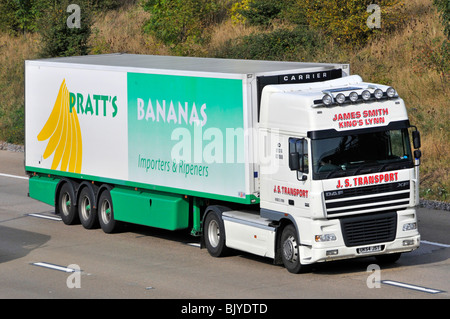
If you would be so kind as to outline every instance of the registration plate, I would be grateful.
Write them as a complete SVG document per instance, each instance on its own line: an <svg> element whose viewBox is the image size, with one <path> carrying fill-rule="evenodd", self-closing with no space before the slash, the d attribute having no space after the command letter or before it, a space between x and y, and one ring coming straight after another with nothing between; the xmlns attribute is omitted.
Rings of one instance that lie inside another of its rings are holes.
<svg viewBox="0 0 450 319"><path fill-rule="evenodd" d="M363 254L377 252L382 251L384 247L383 245L376 245L374 246L370 246L356 249L359 254Z"/></svg>

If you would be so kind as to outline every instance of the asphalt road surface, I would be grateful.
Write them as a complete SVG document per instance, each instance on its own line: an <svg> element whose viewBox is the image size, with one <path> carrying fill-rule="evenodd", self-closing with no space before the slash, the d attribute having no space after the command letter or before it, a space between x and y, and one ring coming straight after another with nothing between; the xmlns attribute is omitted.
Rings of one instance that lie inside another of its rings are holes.
<svg viewBox="0 0 450 319"><path fill-rule="evenodd" d="M199 304L187 300L218 299L300 299L304 298L375 299L381 298L450 299L450 211L419 209L419 228L423 239L419 250L403 255L395 265L377 267L375 258L367 258L319 264L307 274L292 275L281 266L272 265L272 260L238 252L224 258L212 258L206 250L198 248L198 238L190 236L188 232L172 232L129 224L124 232L110 235L103 233L102 229L86 230L80 225L67 226L54 215L54 208L27 197L28 185L23 166L23 154L0 150L0 298L47 299L55 298L70 299L76 298L121 299L177 299L182 303L173 311L210 314L213 308L199 308ZM237 306L223 305L217 312L244 311ZM250 311L266 312L264 308Z"/></svg>

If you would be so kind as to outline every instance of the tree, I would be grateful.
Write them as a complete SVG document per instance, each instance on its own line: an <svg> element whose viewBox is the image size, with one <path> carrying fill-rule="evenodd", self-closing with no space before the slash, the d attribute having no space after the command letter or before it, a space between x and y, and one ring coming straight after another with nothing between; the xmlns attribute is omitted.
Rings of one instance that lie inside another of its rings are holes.
<svg viewBox="0 0 450 319"><path fill-rule="evenodd" d="M322 29L338 43L353 45L364 45L370 37L380 30L370 28L367 21L372 12L367 8L375 1L371 0L329 0L325 1L319 0L297 0L296 5L303 9L310 25ZM381 31L388 31L393 27L402 21L402 16L401 9L403 5L403 0L382 0L376 1L381 10Z"/></svg>
<svg viewBox="0 0 450 319"><path fill-rule="evenodd" d="M158 40L174 49L185 43L192 43L199 44L206 43L210 38L209 28L214 22L218 22L223 13L223 1L209 0L146 0L143 4L145 10L151 13L151 17L144 26L144 31L149 33L156 37Z"/></svg>
<svg viewBox="0 0 450 319"><path fill-rule="evenodd" d="M13 34L37 31L37 22L40 17L42 12L46 5L46 1L20 0L0 0L0 30Z"/></svg>
<svg viewBox="0 0 450 319"><path fill-rule="evenodd" d="M70 6L73 1L69 0L61 0L57 1L50 1L44 15L39 21L38 32L41 36L41 46L40 55L43 57L55 57L62 56L85 55L89 53L89 47L88 42L91 31L93 6L89 0L78 0L77 3L78 8ZM79 9L79 12L75 12Z"/></svg>

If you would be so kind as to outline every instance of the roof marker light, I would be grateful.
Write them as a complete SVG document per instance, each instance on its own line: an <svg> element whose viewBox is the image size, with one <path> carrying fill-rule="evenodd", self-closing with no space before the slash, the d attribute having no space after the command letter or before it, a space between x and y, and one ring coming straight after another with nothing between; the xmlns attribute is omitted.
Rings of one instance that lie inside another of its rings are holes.
<svg viewBox="0 0 450 319"><path fill-rule="evenodd" d="M364 101L368 101L370 99L371 95L371 94L368 90L364 90L362 93L362 97Z"/></svg>
<svg viewBox="0 0 450 319"><path fill-rule="evenodd" d="M331 95L329 94L325 94L322 99L322 102L326 105L328 106L332 104L333 103L333 99Z"/></svg>
<svg viewBox="0 0 450 319"><path fill-rule="evenodd" d="M376 99L381 99L383 96L383 91L381 89L377 89L374 91L374 95Z"/></svg>
<svg viewBox="0 0 450 319"><path fill-rule="evenodd" d="M344 94L340 93L336 96L336 99L337 103L341 104L344 103L346 98Z"/></svg>
<svg viewBox="0 0 450 319"><path fill-rule="evenodd" d="M351 92L349 96L350 100L350 101L355 102L358 100L358 94L355 92Z"/></svg>
<svg viewBox="0 0 450 319"><path fill-rule="evenodd" d="M395 97L396 93L395 89L391 87L389 87L386 92L388 97L391 98Z"/></svg>

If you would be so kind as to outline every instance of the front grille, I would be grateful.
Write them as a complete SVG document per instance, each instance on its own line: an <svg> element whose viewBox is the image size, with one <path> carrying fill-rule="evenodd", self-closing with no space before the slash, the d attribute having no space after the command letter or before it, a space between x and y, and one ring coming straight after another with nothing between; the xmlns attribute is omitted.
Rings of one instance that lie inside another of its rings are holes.
<svg viewBox="0 0 450 319"><path fill-rule="evenodd" d="M396 237L397 221L397 212L385 212L387 213L382 213L366 215L362 215L354 217L346 217L340 219L345 245L349 247L393 241Z"/></svg>
<svg viewBox="0 0 450 319"><path fill-rule="evenodd" d="M409 181L402 181L400 182L390 183L381 185L358 187L356 188L342 189L324 192L325 201L327 213L328 216L334 216L340 214L348 214L358 212L371 212L396 209L404 209L409 205L410 195L410 185Z"/></svg>

